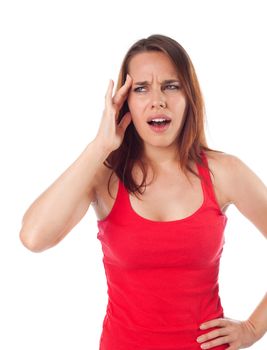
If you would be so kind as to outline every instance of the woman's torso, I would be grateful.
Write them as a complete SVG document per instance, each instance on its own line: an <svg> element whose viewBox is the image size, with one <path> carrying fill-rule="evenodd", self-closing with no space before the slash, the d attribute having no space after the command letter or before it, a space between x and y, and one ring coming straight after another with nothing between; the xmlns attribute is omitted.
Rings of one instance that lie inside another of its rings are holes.
<svg viewBox="0 0 267 350"><path fill-rule="evenodd" d="M219 295L218 275L220 258L222 253L224 241L223 232L227 219L224 214L229 202L226 195L226 187L227 155L217 154L212 157L205 153L208 164L214 175L213 182L205 169L192 163L193 170L204 177L207 183L188 172L192 185L175 165L163 168L141 197L142 201L129 194L121 181L115 176L111 178L110 186L112 197L108 193L107 187L110 171L104 171L98 175L97 197L98 201L94 206L98 219L98 238L102 245L103 259L107 280L108 304L100 341L100 350L142 350L169 349L195 350L200 348L195 339L206 331L199 330L200 323L218 317L224 317ZM138 184L141 184L142 173L135 168L134 177ZM151 179L150 173L146 182L149 184ZM216 349L226 349L226 344Z"/></svg>
<svg viewBox="0 0 267 350"><path fill-rule="evenodd" d="M196 164L191 164L195 172L202 176L202 180L188 172L192 185L177 167L173 165L161 169L154 181L150 185L151 173L147 180L148 185L141 201L129 194L121 181L117 181L116 176L111 179L110 186L112 198L108 195L107 186L110 172L104 172L98 176L98 202L96 206L99 231L97 237L101 242L103 253L103 261L107 278L108 303L100 341L100 350L152 350L167 349L196 350L200 348L195 339L206 331L198 330L201 323L210 319L224 316L219 294L218 278L220 258L223 250L224 238L223 234L227 219L224 213L228 203L225 188L226 156L222 154L211 157L206 155L206 159L214 175L213 183L207 170ZM142 173L135 167L134 176L137 183L141 183ZM227 345L223 345L215 349L225 349Z"/></svg>

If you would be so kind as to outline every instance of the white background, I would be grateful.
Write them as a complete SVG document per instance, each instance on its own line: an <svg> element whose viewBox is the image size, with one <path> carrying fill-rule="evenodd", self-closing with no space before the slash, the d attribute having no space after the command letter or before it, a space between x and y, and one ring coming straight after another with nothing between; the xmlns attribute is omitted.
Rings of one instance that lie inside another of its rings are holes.
<svg viewBox="0 0 267 350"><path fill-rule="evenodd" d="M240 157L266 184L267 175L266 154L266 124L267 112L266 101L267 61L266 38L267 27L265 1L105 1L92 2L75 0L17 1L0 1L0 90L1 95L0 112L1 118L0 139L1 165L0 298L0 349L55 350L97 350L107 301L106 284L100 243L97 239L96 217L91 206L80 223L56 246L41 253L34 253L26 249L18 239L22 216L28 207L79 155L96 134L104 106L104 96L110 78L116 82L122 60L127 50L135 41L153 34L163 34L174 38L186 49L194 64L205 99L208 119L207 136L209 146ZM266 239L233 205L227 210L228 222L225 233L225 242L220 271L220 295L226 316L240 320L248 318L267 290L266 275L267 268ZM251 348L260 350L267 349L267 335Z"/></svg>

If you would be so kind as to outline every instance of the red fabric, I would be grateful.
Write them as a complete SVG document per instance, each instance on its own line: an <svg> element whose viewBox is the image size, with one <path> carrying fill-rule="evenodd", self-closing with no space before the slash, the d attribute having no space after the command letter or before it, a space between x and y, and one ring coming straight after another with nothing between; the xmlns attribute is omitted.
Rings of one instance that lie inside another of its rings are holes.
<svg viewBox="0 0 267 350"><path fill-rule="evenodd" d="M227 217L221 210L216 200L209 172L197 163L198 172L203 177L201 182L204 200L200 208L191 215L180 220L160 222L147 219L140 216L132 209L128 193L121 180L113 208L105 219L96 221L99 229L97 236L101 243L103 254L103 261L107 282L108 302L100 342L100 350L201 350L200 344L196 341L197 337L214 329L200 330L199 327L202 322L224 316L219 294L218 277L220 258L223 250L224 240L224 229L227 222ZM228 345L223 345L211 348L215 350L227 349ZM202 153L203 162L207 162L206 155Z"/></svg>

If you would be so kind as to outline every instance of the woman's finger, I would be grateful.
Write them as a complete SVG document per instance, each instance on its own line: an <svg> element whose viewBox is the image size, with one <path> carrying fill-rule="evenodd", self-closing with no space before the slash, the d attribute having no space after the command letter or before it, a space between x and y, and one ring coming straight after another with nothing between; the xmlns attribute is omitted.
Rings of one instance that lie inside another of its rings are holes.
<svg viewBox="0 0 267 350"><path fill-rule="evenodd" d="M109 83L105 96L105 103L106 107L111 107L112 99L112 93L114 85L114 83L112 79L111 80L110 78Z"/></svg>
<svg viewBox="0 0 267 350"><path fill-rule="evenodd" d="M122 86L117 92L114 96L113 99L113 103L117 105L119 109L120 109L128 94L128 91L132 83L132 79L128 73L125 82Z"/></svg>
<svg viewBox="0 0 267 350"><path fill-rule="evenodd" d="M199 337L197 339L198 342L202 342L219 337L220 336L224 336L229 334L229 330L227 328L223 327L222 328L216 329L205 334L203 334Z"/></svg>
<svg viewBox="0 0 267 350"><path fill-rule="evenodd" d="M225 344L231 345L229 343L229 337L225 336L227 337L221 337L205 343L201 344L201 349L212 349L214 347Z"/></svg>

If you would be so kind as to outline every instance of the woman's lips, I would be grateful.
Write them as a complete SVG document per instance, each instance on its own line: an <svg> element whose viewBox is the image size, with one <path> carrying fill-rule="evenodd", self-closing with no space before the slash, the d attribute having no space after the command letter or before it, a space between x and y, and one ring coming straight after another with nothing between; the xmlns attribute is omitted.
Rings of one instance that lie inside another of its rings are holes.
<svg viewBox="0 0 267 350"><path fill-rule="evenodd" d="M148 125L153 132L160 133L165 132L169 127L171 123L172 122L168 122L168 123L160 125L150 124L148 124Z"/></svg>
<svg viewBox="0 0 267 350"><path fill-rule="evenodd" d="M153 119L157 119L158 118L163 119L170 120L172 119L168 116L164 114L153 114L155 115L150 115L147 120L147 122L149 122Z"/></svg>

